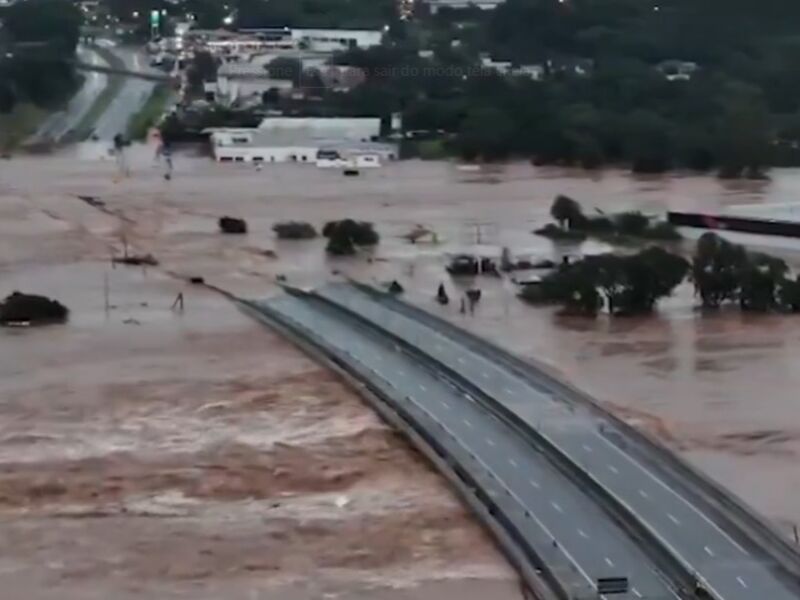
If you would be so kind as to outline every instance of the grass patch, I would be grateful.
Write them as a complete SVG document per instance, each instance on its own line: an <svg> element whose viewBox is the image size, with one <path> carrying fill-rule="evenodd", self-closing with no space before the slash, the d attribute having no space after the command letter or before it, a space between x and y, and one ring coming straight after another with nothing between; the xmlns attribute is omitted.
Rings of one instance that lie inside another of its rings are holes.
<svg viewBox="0 0 800 600"><path fill-rule="evenodd" d="M163 114L172 96L172 92L169 85L165 84L159 84L154 89L146 102L139 111L132 116L128 123L126 133L127 138L131 140L141 140L145 138L150 128L157 123Z"/></svg>
<svg viewBox="0 0 800 600"><path fill-rule="evenodd" d="M19 104L8 114L0 114L0 150L12 150L36 131L42 122L48 115L48 111L29 103Z"/></svg>
<svg viewBox="0 0 800 600"><path fill-rule="evenodd" d="M76 127L65 136L65 140L71 142L83 141L90 136L98 119L108 108L114 99L119 94L124 82L124 75L109 73L106 87L102 91ZM124 61L108 49L95 45L94 49L112 69L126 69Z"/></svg>

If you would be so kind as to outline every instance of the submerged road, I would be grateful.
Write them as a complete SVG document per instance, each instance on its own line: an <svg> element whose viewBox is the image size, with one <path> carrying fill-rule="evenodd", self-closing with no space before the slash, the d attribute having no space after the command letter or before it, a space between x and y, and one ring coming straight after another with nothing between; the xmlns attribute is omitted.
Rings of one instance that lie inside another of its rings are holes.
<svg viewBox="0 0 800 600"><path fill-rule="evenodd" d="M460 468L469 472L520 532L572 598L597 598L595 583L601 577L629 577L631 598L667 600L679 597L632 538L577 485L567 478L543 455L533 450L528 440L470 396L439 377L416 359L402 351L387 337L378 334L321 302L289 296L256 303L301 327L316 343L334 349L356 370L360 372L434 434Z"/></svg>
<svg viewBox="0 0 800 600"><path fill-rule="evenodd" d="M349 285L332 285L319 290L320 294L421 350L433 359L473 382L484 393L502 404L560 449L564 456L586 472L621 502L633 516L649 528L669 552L691 571L710 593L719 600L798 600L798 589L790 588L785 577L759 553L724 528L693 496L683 493L684 482L665 480L663 472L657 473L628 448L623 435L612 421L567 398L555 394L546 386L540 386L426 322L413 312L394 309ZM589 537L584 539L586 545L606 544L589 525L577 523L578 513L565 509L562 517L568 526L579 529ZM397 368L393 364L384 367L383 374ZM459 419L451 417L449 424Z"/></svg>

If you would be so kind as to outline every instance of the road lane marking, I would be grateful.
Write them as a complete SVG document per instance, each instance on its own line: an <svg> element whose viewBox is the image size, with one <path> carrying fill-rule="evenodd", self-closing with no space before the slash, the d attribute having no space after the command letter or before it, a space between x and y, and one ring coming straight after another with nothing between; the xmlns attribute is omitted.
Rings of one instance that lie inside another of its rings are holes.
<svg viewBox="0 0 800 600"><path fill-rule="evenodd" d="M466 426L470 428L472 428L472 425L470 421L466 419L463 420L463 421Z"/></svg>
<svg viewBox="0 0 800 600"><path fill-rule="evenodd" d="M618 469L614 466L612 465L608 465L608 469L614 473L615 474L619 474L619 473Z"/></svg>
<svg viewBox="0 0 800 600"><path fill-rule="evenodd" d="M482 372L482 374L483 378L487 379L489 378L489 374L486 372Z"/></svg>
<svg viewBox="0 0 800 600"><path fill-rule="evenodd" d="M534 480L530 479L529 482L531 486L537 489L540 489L540 487L539 483Z"/></svg>
<svg viewBox="0 0 800 600"><path fill-rule="evenodd" d="M512 458L510 458L508 462L512 467L517 468L518 466L517 462Z"/></svg>
<svg viewBox="0 0 800 600"><path fill-rule="evenodd" d="M709 556L713 557L714 555L713 551L708 546L704 546L704 550Z"/></svg>
<svg viewBox="0 0 800 600"><path fill-rule="evenodd" d="M490 438L486 438L486 440L489 445L490 446L494 447L495 446L495 442L491 439Z"/></svg>
<svg viewBox="0 0 800 600"><path fill-rule="evenodd" d="M420 384L419 387L421 391L426 392L427 390L427 389L424 385Z"/></svg>
<svg viewBox="0 0 800 600"><path fill-rule="evenodd" d="M716 530L741 552L749 557L750 553L744 548L717 524L685 498L677 493L658 477L640 463L602 435L595 433L598 438L613 449L631 463L638 468L654 481L681 501Z"/></svg>
<svg viewBox="0 0 800 600"><path fill-rule="evenodd" d="M638 598L642 598L642 594L639 592L637 588L631 588L631 592Z"/></svg>
<svg viewBox="0 0 800 600"><path fill-rule="evenodd" d="M736 578L738 582L742 587L746 588L748 587L744 580L739 576L736 577Z"/></svg>
<svg viewBox="0 0 800 600"><path fill-rule="evenodd" d="M610 567L614 568L614 564L613 562L610 558L606 557L605 556L605 561L609 566Z"/></svg>
<svg viewBox="0 0 800 600"><path fill-rule="evenodd" d="M458 359L457 359L460 364L465 364L466 362L464 358L462 357L458 357Z"/></svg>
<svg viewBox="0 0 800 600"><path fill-rule="evenodd" d="M648 494L643 490L642 491L640 488L639 493L643 498L649 498Z"/></svg>
<svg viewBox="0 0 800 600"><path fill-rule="evenodd" d="M559 513L563 513L563 509L560 506L560 505L555 502L551 502L551 504L555 510L559 512Z"/></svg>
<svg viewBox="0 0 800 600"><path fill-rule="evenodd" d="M508 388L505 388L505 392L510 395L515 395L515 393L512 389Z"/></svg>
<svg viewBox="0 0 800 600"><path fill-rule="evenodd" d="M450 408L450 406L446 401L442 400L441 402L445 409L449 410Z"/></svg>
<svg viewBox="0 0 800 600"><path fill-rule="evenodd" d="M398 370L397 373L400 377L404 377L405 375L404 371L400 370Z"/></svg>
<svg viewBox="0 0 800 600"><path fill-rule="evenodd" d="M680 522L676 517L669 513L667 513L668 518L675 524L680 526Z"/></svg>
<svg viewBox="0 0 800 600"><path fill-rule="evenodd" d="M580 536L586 539L589 539L589 536L581 529L579 529L577 530Z"/></svg>
<svg viewBox="0 0 800 600"><path fill-rule="evenodd" d="M592 447L586 444L583 444L583 449L588 452L592 452Z"/></svg>

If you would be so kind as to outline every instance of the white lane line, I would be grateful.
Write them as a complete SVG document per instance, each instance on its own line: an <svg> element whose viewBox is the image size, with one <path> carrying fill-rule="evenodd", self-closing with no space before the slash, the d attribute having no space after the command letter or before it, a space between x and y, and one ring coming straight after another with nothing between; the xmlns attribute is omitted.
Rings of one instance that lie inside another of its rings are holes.
<svg viewBox="0 0 800 600"><path fill-rule="evenodd" d="M515 395L515 393L512 389L508 388L505 388L505 392L510 395Z"/></svg>
<svg viewBox="0 0 800 600"><path fill-rule="evenodd" d="M679 525L681 524L679 520L676 517L669 513L667 513L668 518L674 523L674 524Z"/></svg>
<svg viewBox="0 0 800 600"><path fill-rule="evenodd" d="M397 371L398 376L402 377L406 376L405 375L404 371L400 370Z"/></svg>
<svg viewBox="0 0 800 600"><path fill-rule="evenodd" d="M605 556L605 561L608 565L608 566L613 568L614 567L614 563L613 562L610 558L606 557Z"/></svg>
<svg viewBox="0 0 800 600"><path fill-rule="evenodd" d="M639 492L640 496L641 496L644 498L649 498L649 496L645 491L640 489Z"/></svg>
<svg viewBox="0 0 800 600"><path fill-rule="evenodd" d="M511 466L515 468L519 467L518 466L517 462L512 458L511 457L508 461Z"/></svg>
<svg viewBox="0 0 800 600"><path fill-rule="evenodd" d="M597 586L596 581L583 569L581 565L571 554L563 544L558 544L559 549L569 562L573 564L578 573L588 582L590 587L596 590ZM524 514L533 519L537 525L550 539L555 540L556 538L543 522L537 516L526 509ZM498 479L509 491L510 496L523 508L527 505L512 491L508 487L503 479ZM489 467L479 458L473 457L488 471L490 471ZM539 488L538 484L532 480L529 480L534 487ZM680 600L677 594L673 592L676 600ZM606 600L605 596L600 596L601 600Z"/></svg>
<svg viewBox="0 0 800 600"><path fill-rule="evenodd" d="M530 485L536 489L540 489L540 486L538 482L534 480L530 479L532 480L529 480Z"/></svg>
<svg viewBox="0 0 800 600"><path fill-rule="evenodd" d="M618 469L614 466L612 465L608 465L608 469L615 474L619 474L619 473Z"/></svg>
<svg viewBox="0 0 800 600"><path fill-rule="evenodd" d="M465 364L466 362L466 360L462 357L458 357L458 359L457 359L460 364Z"/></svg>
<svg viewBox="0 0 800 600"><path fill-rule="evenodd" d="M713 551L708 546L704 546L704 550L709 556L713 557L714 555Z"/></svg>
<svg viewBox="0 0 800 600"><path fill-rule="evenodd" d="M473 427L470 421L466 419L463 420L463 421L466 426L470 428L472 428Z"/></svg>
<svg viewBox="0 0 800 600"><path fill-rule="evenodd" d="M488 445L493 447L495 446L495 442L491 439L490 438L486 438L486 443L487 441Z"/></svg>
<svg viewBox="0 0 800 600"><path fill-rule="evenodd" d="M582 529L578 529L578 534L582 537L586 539L589 539L589 537Z"/></svg>
<svg viewBox="0 0 800 600"><path fill-rule="evenodd" d="M668 492L676 497L715 529L742 553L749 556L751 554L727 533L688 500L676 492L663 481L632 457L623 451L602 435L595 433L598 438L613 449L631 463L639 469Z"/></svg>
<svg viewBox="0 0 800 600"><path fill-rule="evenodd" d="M587 452L592 452L592 447L586 444L583 444L583 449Z"/></svg>
<svg viewBox="0 0 800 600"><path fill-rule="evenodd" d="M489 374L486 372L482 372L482 376L484 379L488 379L489 378Z"/></svg>
<svg viewBox="0 0 800 600"><path fill-rule="evenodd" d="M642 598L642 594L639 592L637 588L631 588L631 592L638 598Z"/></svg>
<svg viewBox="0 0 800 600"><path fill-rule="evenodd" d="M739 576L736 577L738 583L743 587L746 588L748 587L744 580Z"/></svg>
<svg viewBox="0 0 800 600"><path fill-rule="evenodd" d="M427 389L424 385L420 384L419 387L422 392L426 392L427 390Z"/></svg>
<svg viewBox="0 0 800 600"><path fill-rule="evenodd" d="M560 506L560 505L555 502L551 502L552 507L557 511L560 513L563 513L563 510Z"/></svg>
<svg viewBox="0 0 800 600"><path fill-rule="evenodd" d="M450 410L450 406L446 401L442 400L441 402L445 409Z"/></svg>

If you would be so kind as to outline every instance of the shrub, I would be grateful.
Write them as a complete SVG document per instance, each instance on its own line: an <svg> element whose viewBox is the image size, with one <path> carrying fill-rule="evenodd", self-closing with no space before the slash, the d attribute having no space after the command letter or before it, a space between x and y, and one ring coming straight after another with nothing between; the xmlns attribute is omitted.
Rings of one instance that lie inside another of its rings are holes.
<svg viewBox="0 0 800 600"><path fill-rule="evenodd" d="M358 221L350 219L345 219L338 221L332 221L325 224L322 231L323 235L329 239L326 249L330 254L341 255L353 254L358 246L371 246L379 243L379 234L374 230L372 222Z"/></svg>
<svg viewBox="0 0 800 600"><path fill-rule="evenodd" d="M274 224L272 229L276 234L279 239L299 240L314 239L317 235L317 231L312 225L306 222L294 221L285 221Z"/></svg>
<svg viewBox="0 0 800 600"><path fill-rule="evenodd" d="M57 301L42 296L25 294L15 291L0 304L0 324L8 324L20 322L40 323L59 322L65 321L68 316L68 309Z"/></svg>
<svg viewBox="0 0 800 600"><path fill-rule="evenodd" d="M614 216L614 223L618 233L622 235L639 236L643 236L649 226L649 218L637 210L636 211L624 212Z"/></svg>
<svg viewBox="0 0 800 600"><path fill-rule="evenodd" d="M232 234L243 234L247 233L247 224L245 220L226 216L222 216L218 221L219 228L223 233Z"/></svg>
<svg viewBox="0 0 800 600"><path fill-rule="evenodd" d="M564 229L552 223L549 223L543 227L534 231L535 234L555 240L575 241L577 242L584 241L587 237L586 233L580 230L568 229Z"/></svg>

